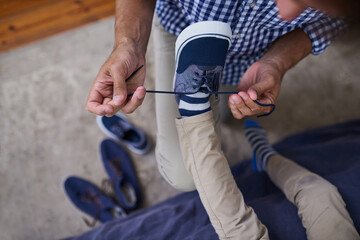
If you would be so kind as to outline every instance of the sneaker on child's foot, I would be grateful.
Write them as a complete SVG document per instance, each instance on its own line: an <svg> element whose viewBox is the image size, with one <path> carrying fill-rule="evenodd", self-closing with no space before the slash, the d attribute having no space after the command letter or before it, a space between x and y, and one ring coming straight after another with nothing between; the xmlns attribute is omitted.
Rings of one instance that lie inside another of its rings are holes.
<svg viewBox="0 0 360 240"><path fill-rule="evenodd" d="M208 101L209 93L218 91L227 53L230 46L232 33L229 24L223 22L213 21L197 22L184 29L179 36L176 42L176 48L175 52L176 58L176 70L174 78L174 92L185 92L190 94L176 94L175 98L179 106L179 111L182 116L192 116L206 112L210 110L210 105Z"/></svg>

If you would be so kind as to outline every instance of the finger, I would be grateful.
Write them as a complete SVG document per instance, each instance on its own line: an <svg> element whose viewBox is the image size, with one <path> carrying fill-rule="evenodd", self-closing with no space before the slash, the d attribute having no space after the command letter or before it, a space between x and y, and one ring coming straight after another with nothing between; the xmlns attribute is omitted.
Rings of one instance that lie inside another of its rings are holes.
<svg viewBox="0 0 360 240"><path fill-rule="evenodd" d="M127 104L130 99L131 98L126 98L126 99L123 103L118 106L115 105L114 101L113 97L112 99L108 99L110 100L106 103L109 104L114 107L112 108L114 109L112 113L110 113L107 115L105 116L109 117L113 116L116 113L121 110L122 110L123 107L127 105Z"/></svg>
<svg viewBox="0 0 360 240"><path fill-rule="evenodd" d="M270 93L267 93L263 94L263 96L257 100L259 103L264 104L275 104L275 101L273 95Z"/></svg>
<svg viewBox="0 0 360 240"><path fill-rule="evenodd" d="M114 82L113 95L113 103L115 106L119 106L125 102L127 97L127 89L126 85L125 80L127 73L127 72L124 65L117 64L113 64L110 68L110 73L112 77Z"/></svg>
<svg viewBox="0 0 360 240"><path fill-rule="evenodd" d="M113 98L108 97L106 98L104 98L103 103L104 104L109 104L112 105L110 103L112 99Z"/></svg>
<svg viewBox="0 0 360 240"><path fill-rule="evenodd" d="M234 104L243 115L247 116L254 115L251 108L247 105L245 101L241 96L240 94L237 95L232 97L231 100L237 102ZM236 99L238 100L235 100Z"/></svg>
<svg viewBox="0 0 360 240"><path fill-rule="evenodd" d="M250 97L252 100L256 100L265 92L273 87L273 85L272 81L262 81L260 82L259 82L250 87L247 92Z"/></svg>
<svg viewBox="0 0 360 240"><path fill-rule="evenodd" d="M236 94L234 94L229 97L228 105L234 117L234 118L238 119L242 119L244 116L242 112L240 110L239 106L244 105L243 101L242 101L241 97Z"/></svg>
<svg viewBox="0 0 360 240"><path fill-rule="evenodd" d="M242 98L245 104L251 111L251 113L250 114L246 114L243 110L243 112L246 116L250 116L262 113L269 113L272 109L274 107L266 106L262 106L256 103L251 99L247 93L243 92L239 92L239 94ZM257 101L262 104L270 104L271 102L271 101L268 97L260 99Z"/></svg>
<svg viewBox="0 0 360 240"><path fill-rule="evenodd" d="M87 109L88 111L97 115L106 115L113 112L114 109L112 105L108 104L100 104L96 102L88 102L87 107Z"/></svg>
<svg viewBox="0 0 360 240"><path fill-rule="evenodd" d="M238 94L243 100L246 106L250 109L251 113L251 115L254 115L261 112L262 111L262 107L255 103L246 92L239 92Z"/></svg>
<svg viewBox="0 0 360 240"><path fill-rule="evenodd" d="M127 102L125 106L123 106L121 110L125 113L131 113L135 111L142 103L144 99L146 93L146 89L142 86L139 86L131 97L129 101Z"/></svg>
<svg viewBox="0 0 360 240"><path fill-rule="evenodd" d="M116 114L116 113L122 109L122 107L126 105L126 101L119 106L116 106L113 101L113 99L108 99L110 100L106 103L112 106L113 107L113 111L110 113L106 114L107 117L111 117Z"/></svg>
<svg viewBox="0 0 360 240"><path fill-rule="evenodd" d="M113 111L113 106L110 105L105 103L104 105L104 99L100 92L97 91L92 89L88 97L86 105L86 109L90 112L99 115L104 115Z"/></svg>
<svg viewBox="0 0 360 240"><path fill-rule="evenodd" d="M238 119L242 119L244 116L235 105L229 105L231 111L234 118Z"/></svg>
<svg viewBox="0 0 360 240"><path fill-rule="evenodd" d="M273 102L270 97L262 97L261 99L257 100L258 103L263 104L269 105L270 104L274 104L274 100ZM274 107L275 106L263 106L262 105L261 110L262 108L261 113L268 113L272 111Z"/></svg>

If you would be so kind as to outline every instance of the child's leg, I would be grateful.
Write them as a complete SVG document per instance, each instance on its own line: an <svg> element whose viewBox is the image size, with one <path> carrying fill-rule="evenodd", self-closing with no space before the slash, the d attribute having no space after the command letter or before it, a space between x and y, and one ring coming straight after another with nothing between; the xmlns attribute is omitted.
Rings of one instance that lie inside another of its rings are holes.
<svg viewBox="0 0 360 240"><path fill-rule="evenodd" d="M268 159L267 168L267 172L272 181L282 190L288 199L298 207L298 213L307 232L308 239L325 240L334 239L360 239L352 220L346 208L346 205L336 187L318 175L311 172L305 169L294 162L287 159L279 155L274 155Z"/></svg>
<svg viewBox="0 0 360 240"><path fill-rule="evenodd" d="M283 192L289 201L290 201L298 207L298 213L306 230L308 239L314 239L318 240L325 239L358 239L360 238L346 209L346 206L336 187L318 175L311 172L292 161L280 155L276 154L268 142L264 131L259 125L251 124L247 124L246 129L246 135L254 150L255 157L253 161L258 162L252 166L259 166L260 170L266 171L270 178ZM258 150L262 149L262 153Z"/></svg>
<svg viewBox="0 0 360 240"><path fill-rule="evenodd" d="M242 194L238 188L230 170L228 163L220 147L220 144L214 128L215 125L212 111L196 116L179 119L176 122L183 156L186 167L193 177L194 181L202 202L209 216L211 222L217 233L221 239L268 239L268 235L266 227L261 224L252 208L247 206L244 201Z"/></svg>

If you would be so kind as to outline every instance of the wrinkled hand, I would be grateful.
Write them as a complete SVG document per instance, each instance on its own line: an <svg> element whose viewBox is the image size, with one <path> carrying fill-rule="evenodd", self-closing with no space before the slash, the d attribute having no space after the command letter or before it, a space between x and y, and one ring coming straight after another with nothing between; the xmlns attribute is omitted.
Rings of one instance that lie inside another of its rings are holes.
<svg viewBox="0 0 360 240"><path fill-rule="evenodd" d="M234 94L229 97L228 104L233 114L234 118L241 119L246 116L250 116L257 115L261 113L268 113L271 111L271 107L261 107L252 100L256 100L263 104L275 104L277 98L279 94L282 79L284 72L278 68L276 64L269 62L259 60L252 65L250 67L243 76L238 86L238 94Z"/></svg>
<svg viewBox="0 0 360 240"><path fill-rule="evenodd" d="M131 113L142 104L146 91L143 86L145 77L145 58L143 53L141 53L135 45L131 43L125 43L117 46L103 65L94 81L89 94L86 105L88 111L98 115L112 116L121 109L125 113ZM139 66L144 65L128 82L124 82ZM128 99L127 94L134 93L132 97Z"/></svg>

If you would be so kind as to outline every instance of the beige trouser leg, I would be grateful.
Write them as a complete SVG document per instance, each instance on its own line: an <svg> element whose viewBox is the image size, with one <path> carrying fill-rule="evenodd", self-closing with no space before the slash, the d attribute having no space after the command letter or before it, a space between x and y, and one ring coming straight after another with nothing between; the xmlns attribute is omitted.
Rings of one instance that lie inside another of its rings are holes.
<svg viewBox="0 0 360 240"><path fill-rule="evenodd" d="M232 175L227 161L220 147L220 144L214 128L215 125L212 111L192 117L175 120L178 132L183 156L186 168L189 171L193 178L203 204L209 216L211 222L220 239L268 239L268 235L266 227L259 221L253 209L245 204L243 197Z"/></svg>
<svg viewBox="0 0 360 240"><path fill-rule="evenodd" d="M174 95L166 94L156 94L155 97L156 111L157 131L156 158L159 171L167 182L176 189L184 191L191 191L196 189L192 178L185 168L181 154L178 137L175 124L175 119L179 117L178 107ZM154 38L155 54L155 84L156 90L173 91L173 80L175 69L175 45L176 37L165 30L155 14L153 24L153 29L152 33ZM219 106L218 101L211 97L211 107L214 113L217 130L219 134Z"/></svg>
<svg viewBox="0 0 360 240"><path fill-rule="evenodd" d="M305 169L294 162L279 155L274 155L268 159L266 170L271 179L284 193L289 201L290 201L298 207L298 213L306 230L308 239L313 240L333 240L345 239L343 240L360 239L360 238L353 224L353 222L347 210L344 202L336 187L318 175L311 172Z"/></svg>

